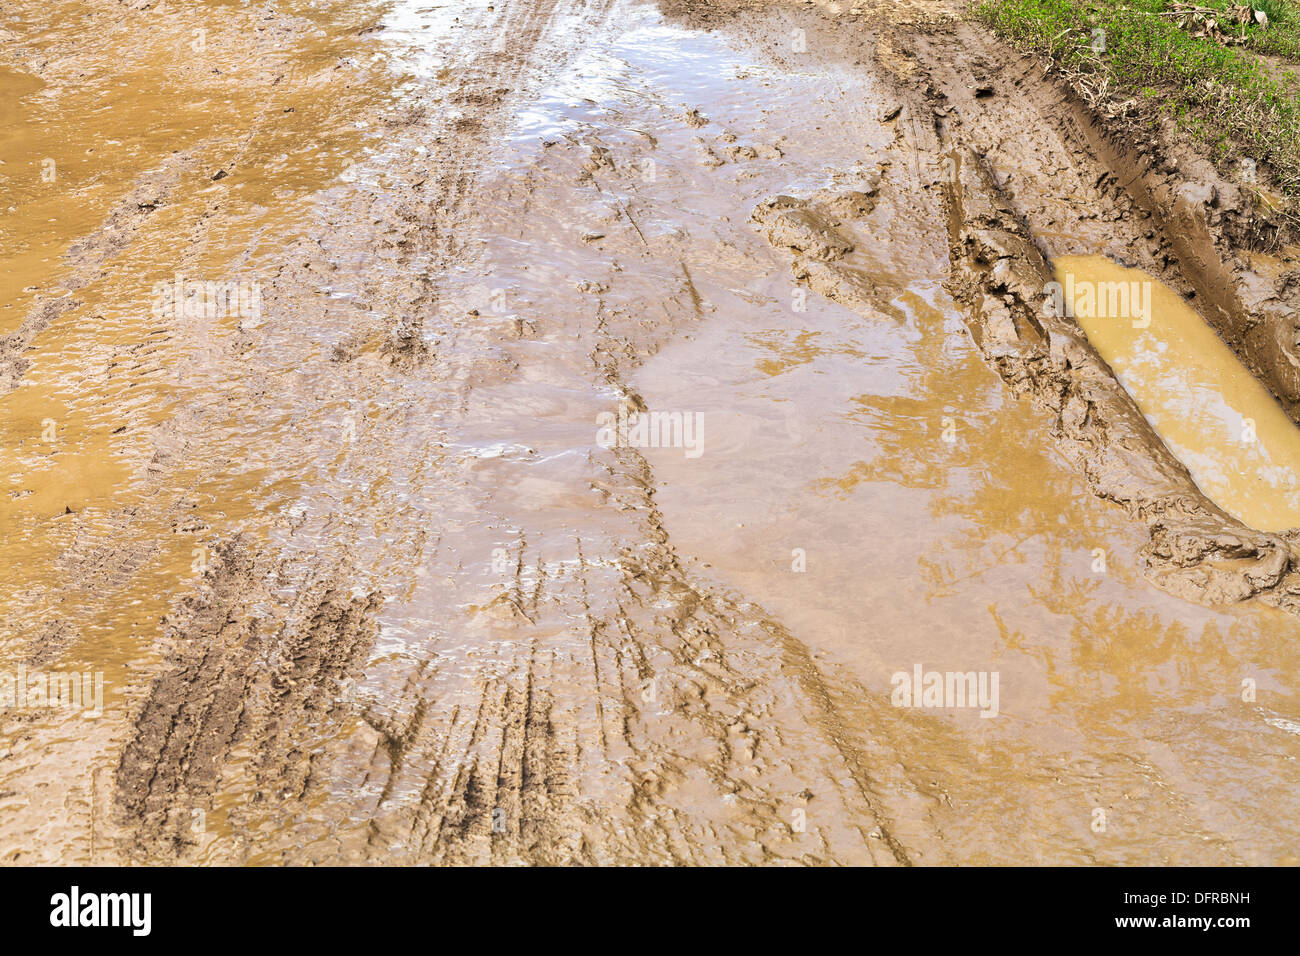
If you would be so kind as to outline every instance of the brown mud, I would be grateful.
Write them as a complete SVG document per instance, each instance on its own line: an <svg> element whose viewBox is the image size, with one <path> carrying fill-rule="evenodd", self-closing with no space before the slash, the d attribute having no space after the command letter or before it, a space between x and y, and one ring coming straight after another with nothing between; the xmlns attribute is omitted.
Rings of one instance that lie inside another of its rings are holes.
<svg viewBox="0 0 1300 956"><path fill-rule="evenodd" d="M0 83L18 105L0 143L5 306L0 335L5 668L104 674L103 715L18 706L0 713L0 858L6 862L365 863L1295 863L1300 576L1294 535L1249 529L1204 495L1073 321L1045 308L1055 258L1099 254L1139 268L1185 296L1295 416L1293 265L1282 239L1210 167L1129 153L1068 91L944 6L524 0L450 8L388 3L180 6L153 17L116 3L89 3L86 22L50 26L40 5L20 2L5 30ZM916 668L999 674L1001 700L986 709L894 707L893 678ZM258 309L191 309L206 283L256 282ZM662 425L654 441L629 440L629 419Z"/></svg>

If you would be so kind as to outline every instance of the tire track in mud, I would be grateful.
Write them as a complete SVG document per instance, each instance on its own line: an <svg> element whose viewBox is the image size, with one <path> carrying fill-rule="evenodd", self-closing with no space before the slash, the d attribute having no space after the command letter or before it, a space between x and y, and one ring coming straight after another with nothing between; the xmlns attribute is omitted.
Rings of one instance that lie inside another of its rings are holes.
<svg viewBox="0 0 1300 956"><path fill-rule="evenodd" d="M715 652L742 686L756 674L765 675L758 683L769 693L775 687L787 686L793 674L803 676L790 714L757 690L748 690L761 701L748 711L734 712L735 697L713 704L699 719L708 723L721 714L721 727L729 734L736 725L742 735L757 727L759 741L780 740L781 747L765 755L779 767L763 766L758 790L730 791L749 751L761 753L764 747L732 746L729 736L696 729L681 733L681 740L727 740L727 752L743 758L721 765L677 752L667 759L652 747L656 760L649 773L672 784L653 801L624 802L632 819L671 807L690 847L698 847L701 834L716 835L729 826L727 847L763 848L760 855L707 857L672 851L677 841L671 834L663 844L618 844L624 830L615 827L605 840L621 846L628 858L660 858L680 862L778 859L783 855L774 823L781 818L782 800L793 788L784 784L779 762L791 754L809 754L803 779L812 781L807 790L822 799L828 790L835 804L834 817L847 809L849 819L871 821L865 839L882 841L895 862L907 862L915 855L932 862L945 856L940 834L933 822L943 814L928 814L927 801L934 799L916 768L900 766L900 753L905 753L906 728L893 725L887 715L877 715L877 722L855 734L843 733L846 722L837 701L862 693L849 682L831 678L808 661L806 649L750 604L720 600L713 606L726 618L743 622L740 627L723 627L708 619L701 633L699 613L692 610L683 627L670 627L673 636L687 645L686 657L700 668L699 637L705 635L704 649ZM776 246L798 252L794 273L814 289L877 320L890 317L890 298L899 286L890 280L916 267L918 254L927 265L938 262L940 275L948 270L947 236L922 225L945 221L940 175L943 160L952 148L947 124L933 122L931 104L923 97L915 109L902 114L896 147L903 161L892 164L881 190L864 193L827 191L803 201L784 196L754 216ZM983 145L985 136L1010 143L1012 129L1043 129L1042 135L1021 146L1020 160L1032 171L1035 156L1046 155L1051 173L1028 177L1031 183L1068 179L1076 191L1106 211L1095 220L1086 207L1081 214L1072 202L1059 200L1045 185L1042 198L1032 186L1026 188L1027 205L1063 226L1063 235L1074 241L1122 248L1127 243L1144 244L1143 262L1156 274L1167 274L1177 264L1168 258L1168 244L1102 164L1071 147L1069 138L1044 120L1042 126L1033 125L1044 99L1031 97L1030 106L1010 113L1003 128L976 132L971 136ZM648 244L645 230L637 222L638 204L623 202L601 225L620 224L630 231L619 246L619 269L583 281L596 294L599 328L624 340L593 351L605 382L632 405L642 408L644 404L626 384L640 357L655 349L655 334L646 332L645 324L621 325L618 311L620 272L627 271L625 258L641 255ZM1237 859L1237 852L1200 819L1190 799L1178 796L1167 818L1147 824L1157 829L1173 827L1160 835L1172 846L1201 848L1209 840L1220 859ZM754 817L741 823L712 821L705 810L715 798L698 801L685 810L675 804L695 769L708 767L711 782L725 793L745 793ZM587 719L601 731L597 740L589 741L585 751L604 751L620 739L608 731L608 717L619 697L602 693L602 676L618 669L600 651L597 636L610 634L609 624L588 627L593 638L591 687L596 704ZM929 235L932 240L917 250L914 239L897 243L896 255L910 257L906 260L871 259L872 243L835 244L835 231L843 227L850 233L879 209L879 215L872 220L873 236ZM621 588L637 593L645 586L642 577L661 578L655 586L677 593L676 571L656 560L633 563L616 548L606 548L604 553L621 553L616 565L624 572ZM798 855L801 862L863 860L873 845L841 832L819 833L825 853ZM527 590L522 579L497 606L516 627L534 626L545 618L542 609L521 599ZM1109 769L1123 785L1167 787L1162 777L1169 764L1135 757L1132 767ZM677 303L682 312L665 311L670 326L700 316L701 294L687 268ZM618 169L607 144L583 141L592 158L585 171L592 178L608 177ZM620 602L620 618L633 622L625 628L644 644L667 640L656 635L656 622L638 621L631 604ZM493 801L484 796L490 783L486 778L473 785L461 783L473 799L461 798L456 806L478 806L482 814ZM651 527L630 535L614 534L614 541L651 540L662 526L656 515ZM621 742L641 754L646 741L625 727ZM680 606L693 609L702 592L688 583ZM763 670L774 648L784 645L786 657L772 670ZM1221 535L1210 542L1227 554L1241 545ZM989 98L987 92L962 86L972 105ZM484 848L474 859L513 859ZM582 541L583 555L602 553L592 541ZM646 737L678 739L670 730L658 729ZM490 846L495 839L489 830L479 829L479 840ZM639 709L624 685L624 708ZM606 594L610 590L583 583L588 594ZM1083 847L1074 850L1081 857L1105 857ZM748 636L755 627L767 633L756 643ZM653 511L649 479L645 480L647 507ZM655 270L660 277L673 272L666 262ZM704 155L704 165L713 166L716 150ZM613 473L611 483L629 480L626 473ZM528 693L519 697L531 700L533 684L529 669ZM833 753L822 749L829 741L838 744ZM718 649L708 642L709 637L718 637ZM635 186L628 184L623 188L635 195ZM465 856L441 856L437 859L461 859ZM721 675L706 670L707 675L720 680ZM620 805L615 796L605 806ZM887 808L906 808L902 815ZM503 840L511 853L518 848ZM673 711L690 708L677 703ZM580 755L583 748L575 747L571 753ZM986 64L993 73L996 63ZM637 610L649 610L644 602ZM553 707L546 712L554 720Z"/></svg>
<svg viewBox="0 0 1300 956"><path fill-rule="evenodd" d="M1149 579L1178 596L1208 604L1231 603L1252 596L1292 611L1296 591L1290 535L1271 535L1246 528L1206 500L1072 322L1042 318L1046 284L1054 280L1044 256L1097 250L1141 267L1192 297L1204 279L1180 273L1187 250L1168 238L1173 225L1134 184L1130 169L1114 170L1068 93L1043 80L1040 70L967 24L911 28L880 26L865 33L879 77L893 89L894 105L885 104L881 115L897 127L894 149L902 161L891 164L873 204L899 204L884 220L910 219L948 224L935 238L951 259L950 291L965 314L970 335L988 363L1018 395L1028 394L1054 417L1058 446L1099 495L1124 505L1137 523L1151 527L1152 541L1143 554ZM793 273L811 289L878 322L889 314L872 295L888 294L888 283L862 281L861 248L877 248L884 230L871 204L845 204L844 197L825 190L802 198L781 197L757 206L753 219L774 247L794 253ZM1170 820L1146 819L1172 847L1190 832L1206 842L1197 851L1240 863L1240 854L1198 810L1194 796L1171 799ZM1130 765L1107 767L1112 782L1137 790L1152 786L1173 792L1179 768L1160 744L1146 743ZM824 23L808 27L808 43L834 52L838 43ZM867 274L887 279L898 267L887 262L866 262ZM919 805L912 812L942 831L944 816ZM910 739L905 727L891 728L896 751L906 753ZM1108 857L1079 847L1085 861L1102 862ZM917 846L934 839L934 832L920 835ZM920 777L913 777L915 792L925 792Z"/></svg>
<svg viewBox="0 0 1300 956"><path fill-rule="evenodd" d="M135 724L135 735L126 748L116 775L116 805L133 821L132 840L151 854L165 848L178 852L195 841L194 811L208 806L214 793L251 790L256 801L303 800L314 783L315 742L331 734L340 719L344 683L355 677L374 640L377 594L351 598L334 589L331 573L306 581L264 580L254 559L236 542L217 550L199 595L186 600L171 622L168 637L176 646L169 669L156 680ZM273 592L292 586L296 600L289 608L278 607ZM249 615L249 607L267 608L268 618Z"/></svg>
<svg viewBox="0 0 1300 956"><path fill-rule="evenodd" d="M1292 613L1299 612L1300 577L1289 570L1296 557L1289 537L1251 530L1205 498L1071 319L1054 317L1044 305L1053 276L1046 257L1097 250L1124 262L1134 262L1199 303L1203 277L1182 272L1189 248L1171 238L1172 222L1156 214L1136 175L1112 169L1113 153L1098 155L1085 129L1092 124L1066 92L1035 76L1037 64L1011 54L968 24L943 30L945 40L954 35L968 52L974 75L958 76L952 67L950 42L934 43L925 32L915 38L914 55L939 142L940 166L950 171L943 184L954 270L953 293L972 315L971 332L982 352L1017 394L1028 394L1055 416L1062 449L1100 496L1116 502L1150 528L1152 539L1143 556L1149 578L1172 594L1214 605L1236 602L1254 596ZM995 98L1010 99L995 110L981 104ZM1018 67L1007 72L996 69L1009 59ZM1193 269L1206 267L1204 261L1192 258Z"/></svg>
<svg viewBox="0 0 1300 956"><path fill-rule="evenodd" d="M673 558L651 498L651 480L641 456L626 453L607 463L607 489L618 509L638 526L617 539L638 542L637 553L595 560L594 548L608 555L612 541L577 540L558 562L520 541L511 578L495 600L478 610L499 650L486 668L424 667L393 698L411 714L405 722L369 719L378 739L361 790L378 790L365 855L397 862L670 863L750 863L782 858L805 861L908 862L862 790L868 771L830 743L823 727L807 721L818 709L802 691L783 700L791 663L776 626L753 609L722 602L692 588ZM820 841L801 847L790 831L794 810L804 810Z"/></svg>
<svg viewBox="0 0 1300 956"><path fill-rule="evenodd" d="M653 252L621 194L635 189L634 173L603 161L599 141L572 142L578 160L557 171L616 207L626 253L642 257L651 276L676 275L666 326L604 296L579 292L558 329L527 332L517 323L488 324L472 309L469 322L439 309L435 337L455 343L417 364L399 365L397 383L413 396L362 427L340 475L351 482L395 464L391 449L432 401L441 405L440 424L419 428L417 442L436 453L393 484L438 507L438 516L406 505L400 551L413 559L388 564L384 590L421 609L472 608L468 624L429 618L405 639L405 651L375 659L335 732L320 742L312 772L319 791L230 810L224 859L288 862L762 862L767 861L908 863L911 859L878 806L863 746L837 715L806 651L757 609L710 596L685 580L652 501L653 481L644 458L629 449L599 454L560 479L598 495L594 525L576 532L524 525L508 477L479 470L475 455L448 460L494 406L493 392L522 385L530 364L509 350L577 334L586 345L553 370L576 395L631 394L625 374L684 324L699 321L701 302L686 263L671 247ZM186 780L156 729L175 710L173 697L205 694L204 668L183 657L156 684L122 768L119 807L128 823L146 811L159 820L210 794L238 791L233 762L230 787ZM428 266L441 305L450 267L466 273L467 245L443 244L442 234L502 233L501 225L456 212L483 204L482 188L458 166L443 172L436 229L414 224L398 202L399 260ZM433 523L454 527L468 516L510 531L514 573L485 604L463 569L470 552ZM177 742L213 738L216 753L232 753L231 719L213 713L198 738L183 724ZM133 824L147 854L186 850L164 828ZM241 657L232 657L233 688L221 709L241 708ZM332 549L370 548L362 538L341 539L336 527L321 533ZM600 291L616 283L617 267L604 280L588 274L583 285ZM208 628L179 625L199 647ZM143 796L128 784L156 773ZM492 422L503 435L528 421ZM364 364L365 347L344 358ZM371 395L387 391L372 378Z"/></svg>
<svg viewBox="0 0 1300 956"><path fill-rule="evenodd" d="M280 711L255 719L241 715L250 697L265 692L253 676L269 657L287 655L290 661L319 653L320 619L343 615L342 631L363 662L370 643L351 634L370 627L350 618L373 613L379 601L373 591L361 609L332 612L336 583L357 577L356 567L322 571L305 562L308 580L325 575L313 588L324 593L314 603L299 592L304 585L287 585L296 604L279 615L305 617L305 622L283 624L278 638L256 640L257 622L247 620L248 609L217 600L218 613L197 614L184 610L169 626L181 648L152 687L119 770L118 811L133 835L137 853L173 855L189 848L167 821L194 808L208 807L224 769L238 782L242 763L230 749L236 738L266 749L263 761L283 771L287 755L298 751L300 734L282 735ZM365 295L383 298L395 320L372 331L353 332L333 350L335 370L372 347L393 374L455 381L454 369L424 366L431 357L421 334L425 316L434 314L436 304L425 273L460 254L451 227L458 205L472 190L476 150L491 134L490 114L502 106L501 84L518 80L532 65L533 48L555 14L555 3L524 6L523 17L504 17L510 40L502 49L463 48L467 78L454 97L470 111L454 121L455 147L446 147L433 179L412 175L392 194L372 190L367 204L348 225L362 245L382 222L392 270L382 287L363 290ZM374 480L374 464L383 465L384 441L412 410L410 399L383 420L362 423L335 479L355 486ZM297 245L307 264L280 272L269 294L272 303L300 295L316 275L336 272L340 266L330 248L348 250L347 237L335 222L329 245L310 239ZM287 577L283 558L277 571L273 553L230 543L216 574L218 591L239 590L262 578ZM302 517L294 533L316 535L332 553L347 553L357 548L356 523L327 513ZM394 382L364 362L360 370L332 384L332 392L346 394L354 406L385 399ZM410 146L430 135L422 128L426 107L410 102L388 124ZM243 812L261 819L283 817L286 806L306 799L305 786ZM290 703L334 700L338 674L330 674ZM197 786L190 778L187 759L177 761L172 752L199 748L210 765ZM224 689L202 720L176 721L212 694L214 681ZM211 643L227 648L215 656L193 657ZM265 590L262 598L272 607L284 600ZM238 584L226 584L233 560ZM294 609L305 600L309 610Z"/></svg>
<svg viewBox="0 0 1300 956"><path fill-rule="evenodd" d="M82 455L79 445L104 428L104 416L115 416L113 435L125 433L106 458L132 460L135 473L121 500L44 519L28 515L5 529L30 555L49 559L47 571L59 585L27 589L12 598L6 646L22 645L17 657L31 666L104 666L110 671L108 709L102 719L71 732L54 714L25 719L13 750L4 752L4 779L21 798L3 808L6 858L42 862L96 861L111 853L112 770L126 741L124 710L139 699L139 687L116 679L120 657L130 660L124 672L146 678L155 662L152 620L143 634L124 623L176 585L172 558L220 519L200 510L208 490L230 470L231 459L205 455L214 419L241 398L223 389L170 394L161 374L192 341L193 330L163 318L138 319L149 307L138 286L161 229L193 210L193 227L176 243L179 267L200 261L229 192L211 171L246 156L265 128L286 54L309 32L303 20L275 11L257 11L258 24L241 35L239 80L261 94L252 124L232 137L200 130L196 142L143 173L108 213L102 225L70 243L51 284L69 295L37 303L22 326L4 340L2 392L29 385L11 407L63 398L55 454ZM151 43L165 44L170 31L193 20L192 11L164 18L146 38L131 33L130 16L113 3L85 11L95 30L131 35L127 56L113 68L136 69ZM68 317L83 299L124 313L139 305L136 317L114 317L122 339L105 367L101 365L104 317L94 313L78 328L68 328ZM47 46L30 67L56 89L74 75L83 51L75 47ZM169 142L131 125L133 117L123 116L123 131L147 147ZM73 390L77 384L98 408L64 436L85 397ZM64 173L72 189L92 188L99 176L93 164L86 179ZM35 386L21 376L38 359L47 365ZM50 381L49 360L66 365L62 381ZM209 30L216 45L236 16ZM209 70L186 62L170 78ZM47 476L56 485L78 478L75 472ZM30 845L30 833L45 832L40 847ZM5 735L15 728L6 713ZM75 733L75 747L63 742Z"/></svg>
<svg viewBox="0 0 1300 956"><path fill-rule="evenodd" d="M433 199L375 200L389 221L396 264L441 278L380 287L399 323L355 336L340 359L359 367L337 392L385 400L396 382L416 393L363 425L337 479L362 488L395 464L389 449L432 400L456 413L418 431L440 451L417 469L422 499L515 531L514 578L485 604L462 578L467 551L433 528L404 532L400 552L418 565L415 583L395 560L371 579L387 579L386 593L432 586L425 607L475 607L469 627L443 622L369 669L366 684L321 741L312 776L318 788L229 810L232 839L218 857L243 861L536 862L910 862L918 849L928 862L944 857L943 848L923 822L892 820L886 806L925 805L924 787L890 749L888 723L851 731L835 700L865 694L848 683L833 689L799 642L754 606L710 596L685 580L654 507L648 465L633 451L598 456L591 484L615 516L557 546L553 529L523 527L506 477L447 459L480 414L482 397L527 375L531 363L518 352L530 339L589 338L590 367L565 369L579 391L600 384L637 406L626 380L641 358L701 316L702 300L685 257L638 226L638 186L599 138L570 140L573 159L558 172L595 191L612 210L602 228L619 225L619 265L598 276L584 265L586 293L557 334L518 324L498 329L472 308L460 319L449 272L469 273L475 250L456 235L508 233L509 227L465 213L485 199L474 153L440 173ZM884 202L880 219L907 235L935 204L917 157L941 157L938 141L909 116L899 126L910 161L898 164L882 194L837 194L778 204L768 210L795 219L829 213L848 227ZM162 781L141 797L120 789L118 802L130 820L147 804L154 820L218 793L238 792L239 762L219 745L230 719L210 718L231 785L178 780L148 725L170 711L175 690L159 686L141 718L136 746L120 774L129 781L153 763ZM816 290L871 315L885 315L908 264L841 259L836 250L802 247L797 231L775 243L807 254L794 270ZM642 258L653 276L681 275L662 323L637 316L625 291L626 258ZM331 548L366 551L358 523L326 514L310 518ZM431 514L402 504L418 483L413 474L385 489L378 510L427 526ZM145 854L186 851L186 845L160 825L137 831ZM545 181L518 187L526 217L534 197L557 193ZM438 324L432 353L407 355L433 318ZM374 349L398 377L377 378L365 356ZM806 814L810 832L801 841L792 828L795 810ZM480 108L494 100L470 91L457 100ZM243 706L235 691L223 706Z"/></svg>
<svg viewBox="0 0 1300 956"><path fill-rule="evenodd" d="M1231 603L1258 595L1293 611L1298 579L1286 579L1292 552L1286 537L1252 531L1204 498L1184 466L1167 449L1080 331L1069 322L1028 306L1041 298L1053 274L1027 238L1006 227L1014 215L1009 206L999 202L995 184L977 156L969 154L961 161L965 171L949 189L953 221L963 223L952 235L954 257L961 270L953 288L977 312L975 331L984 353L1016 392L1030 395L1055 415L1063 452L1088 479L1095 493L1119 504L1150 528L1152 539L1145 552L1149 577L1171 592L1214 604Z"/></svg>

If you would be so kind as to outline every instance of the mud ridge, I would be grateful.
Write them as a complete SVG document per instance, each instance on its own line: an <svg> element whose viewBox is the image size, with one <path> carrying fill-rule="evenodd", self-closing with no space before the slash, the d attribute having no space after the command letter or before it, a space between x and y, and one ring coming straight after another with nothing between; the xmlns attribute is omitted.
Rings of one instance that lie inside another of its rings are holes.
<svg viewBox="0 0 1300 956"><path fill-rule="evenodd" d="M1300 272L1293 224L1265 208L1260 183L1240 170L1234 180L1220 170L1200 145L1188 141L1166 120L1154 138L1133 116L1085 101L1065 77L1038 58L1018 54L974 24L958 23L896 31L897 43L907 50L914 75L946 132L979 135L979 127L988 121L980 113L1008 111L1007 94L1027 100L1040 122L1049 124L1086 164L1100 171L1096 199L1086 205L1101 217L1109 217L1110 207L1120 202L1125 220L1147 224L1132 247L1116 256L1121 261L1134 259L1178 289L1298 423L1300 418ZM950 50L955 43L965 52L962 62L974 68L976 83L958 86ZM1013 173L1011 205L1025 213L1021 203L1037 202ZM974 94L983 89L990 96L984 108L977 108ZM1036 228L1050 224L1033 219Z"/></svg>
<svg viewBox="0 0 1300 956"><path fill-rule="evenodd" d="M996 85L975 85L979 89L1009 91L1039 106L1035 113L1102 173L1097 184L1106 201L1088 204L1106 215L1108 206L1122 199L1125 219L1148 224L1133 247L1115 257L1122 262L1133 259L1177 288L1258 379L1271 391L1294 421L1300 422L1300 273L1293 224L1265 208L1259 184L1240 171L1236 180L1225 175L1197 144L1183 140L1168 122L1152 140L1133 119L1086 102L1068 81L1033 57L1021 56L968 23L922 28L903 35L916 46L913 60L930 102L940 115L940 124L951 132L961 130L972 113L970 91L956 89L945 52L955 41L971 51L985 71L977 79L999 75ZM1013 208L1029 198L1018 182L1011 185Z"/></svg>

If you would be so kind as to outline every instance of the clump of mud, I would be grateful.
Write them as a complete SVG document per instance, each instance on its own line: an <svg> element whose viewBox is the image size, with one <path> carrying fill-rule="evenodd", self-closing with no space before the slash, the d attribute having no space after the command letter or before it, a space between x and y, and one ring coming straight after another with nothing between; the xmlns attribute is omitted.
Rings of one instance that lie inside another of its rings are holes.
<svg viewBox="0 0 1300 956"><path fill-rule="evenodd" d="M852 256L858 250L849 230L856 224L860 228L869 228L866 220L876 208L880 190L877 176L864 189L839 191L823 190L805 199L780 195L760 203L751 214L751 221L774 247L791 252L794 256L792 269L794 277L822 296L861 313L884 312L901 321L901 314L889 302L899 289L889 274L861 256Z"/></svg>

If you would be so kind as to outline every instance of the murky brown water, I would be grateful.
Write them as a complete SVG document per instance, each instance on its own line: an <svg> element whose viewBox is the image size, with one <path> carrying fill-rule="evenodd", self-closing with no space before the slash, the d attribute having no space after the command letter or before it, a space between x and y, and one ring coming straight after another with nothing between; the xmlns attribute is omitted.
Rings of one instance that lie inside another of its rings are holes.
<svg viewBox="0 0 1300 956"><path fill-rule="evenodd" d="M774 862L1295 862L1300 661L1291 620L1261 607L1206 611L1153 590L1134 567L1143 536L1056 456L1047 422L1012 398L978 356L947 294L942 224L869 70L835 55L787 64L788 24L707 34L668 21L649 3L442 7L402 3L290 8L251 49L246 14L187 8L145 40L106 6L101 51L84 54L71 27L39 32L52 67L0 73L0 173L14 181L14 212L1 218L7 330L34 329L15 388L0 396L5 661L50 669L104 671L110 689L103 718L40 710L6 715L0 822L4 860ZM881 187L872 235L850 258L889 288L870 315L810 294L748 218L765 198ZM176 277L259 282L262 315L160 316L149 308L155 284ZM997 708L893 706L896 675L921 670L997 674ZM608 447L601 417L639 408L676 417L698 441ZM161 54L205 24L209 50L233 51L216 73L197 55L175 70ZM77 302L33 326L31 316L66 293ZM71 78L89 55L100 74L80 87ZM61 177L42 186L37 158L49 156ZM1261 448L1284 440L1261 413ZM790 831L792 808L807 812L810 832ZM1183 338L1172 317L1147 331ZM213 557L234 540L247 561Z"/></svg>
<svg viewBox="0 0 1300 956"><path fill-rule="evenodd" d="M663 351L636 379L648 403L701 410L712 439L699 461L665 450L647 452L661 485L658 497L676 546L708 574L761 603L810 644L817 659L851 671L871 696L843 704L865 724L878 725L898 671L996 671L1000 676L1000 717L983 720L977 708L906 709L887 725L908 769L922 784L925 813L944 836L933 857L988 862L1148 858L1155 839L1161 861L1295 859L1293 852L1268 847L1269 805L1291 799L1268 781L1288 779L1297 741L1276 725L1277 711L1240 702L1243 679L1288 689L1298 675L1290 621L1266 608L1214 613L1161 594L1144 582L1133 561L1142 537L1117 510L1096 499L1053 453L1042 420L1010 399L973 350L937 282L919 281L898 300L907 324L869 323L843 309L819 302L800 316L774 302L759 318L740 308L747 330L739 344L729 330ZM1012 825L1036 833L1032 845L1007 840ZM1107 811L1105 834L1092 831L1097 807ZM945 419L954 426L950 444L943 439Z"/></svg>
<svg viewBox="0 0 1300 956"><path fill-rule="evenodd" d="M1254 527L1272 531L1300 527L1300 431L1265 388L1193 309L1168 287L1137 270L1124 268L1102 257L1063 257L1056 262L1058 279L1074 292L1074 315L1104 359L1111 366L1173 452L1187 465L1199 487L1224 509ZM1080 309L1079 297L1092 294L1097 301ZM1122 296L1128 292L1141 308L1127 307Z"/></svg>

